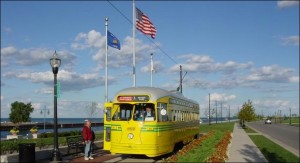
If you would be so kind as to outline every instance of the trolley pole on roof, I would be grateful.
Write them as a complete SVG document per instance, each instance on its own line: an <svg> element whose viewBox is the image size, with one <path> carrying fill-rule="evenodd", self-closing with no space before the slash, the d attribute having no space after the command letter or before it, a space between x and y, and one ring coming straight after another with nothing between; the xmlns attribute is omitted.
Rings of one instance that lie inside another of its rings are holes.
<svg viewBox="0 0 300 163"><path fill-rule="evenodd" d="M177 91L181 90L180 91L181 94L182 92L182 86L183 80L185 76L187 73L186 71L183 77L182 76L182 67L180 64L180 83L178 87L177 86Z"/></svg>
<svg viewBox="0 0 300 163"><path fill-rule="evenodd" d="M182 66L180 64L180 91L182 94Z"/></svg>

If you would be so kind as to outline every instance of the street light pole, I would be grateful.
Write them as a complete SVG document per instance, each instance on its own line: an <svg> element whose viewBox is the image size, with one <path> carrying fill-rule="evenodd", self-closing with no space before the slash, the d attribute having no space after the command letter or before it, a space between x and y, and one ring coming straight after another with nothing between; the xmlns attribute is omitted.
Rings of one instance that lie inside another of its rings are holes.
<svg viewBox="0 0 300 163"><path fill-rule="evenodd" d="M61 59L58 58L56 51L55 52L50 60L50 65L52 66L52 70L54 75L54 147L52 155L52 161L57 162L62 160L60 152L58 148L58 138L57 121L57 76L58 70L60 66L61 62Z"/></svg>

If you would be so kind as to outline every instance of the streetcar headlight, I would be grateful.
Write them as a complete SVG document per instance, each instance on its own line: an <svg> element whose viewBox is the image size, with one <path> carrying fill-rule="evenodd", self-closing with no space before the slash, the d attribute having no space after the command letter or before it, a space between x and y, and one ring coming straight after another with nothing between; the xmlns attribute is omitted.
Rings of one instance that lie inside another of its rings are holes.
<svg viewBox="0 0 300 163"><path fill-rule="evenodd" d="M128 139L133 139L134 135L131 133L128 134Z"/></svg>

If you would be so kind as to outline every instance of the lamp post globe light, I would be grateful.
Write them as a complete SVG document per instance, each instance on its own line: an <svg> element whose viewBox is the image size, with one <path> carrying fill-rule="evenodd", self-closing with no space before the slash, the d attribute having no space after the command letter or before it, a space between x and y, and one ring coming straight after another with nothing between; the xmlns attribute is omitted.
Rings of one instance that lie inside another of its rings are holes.
<svg viewBox="0 0 300 163"><path fill-rule="evenodd" d="M50 60L50 65L51 65L54 76L54 147L52 157L52 161L60 161L62 160L60 152L58 148L58 138L57 121L57 76L58 70L61 64L61 59L58 58L56 51L55 52Z"/></svg>

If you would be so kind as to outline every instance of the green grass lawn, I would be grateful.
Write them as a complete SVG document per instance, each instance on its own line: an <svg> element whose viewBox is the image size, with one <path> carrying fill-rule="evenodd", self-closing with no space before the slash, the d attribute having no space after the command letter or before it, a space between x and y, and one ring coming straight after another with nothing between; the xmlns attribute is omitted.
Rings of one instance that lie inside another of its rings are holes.
<svg viewBox="0 0 300 163"><path fill-rule="evenodd" d="M177 162L206 162L208 158L212 155L215 149L215 145L221 140L225 133L225 132L220 131L216 131L213 136L210 137L202 142L201 145L193 149L189 152L186 154L182 156L179 156Z"/></svg>
<svg viewBox="0 0 300 163"><path fill-rule="evenodd" d="M292 117L291 122L293 124L297 124L299 127L299 120L300 118L298 117ZM284 123L289 124L290 121L289 118L287 119L282 119L281 123Z"/></svg>
<svg viewBox="0 0 300 163"><path fill-rule="evenodd" d="M298 128L300 125L299 120L300 118L298 117L292 117L291 121L291 125L293 126L297 126ZM282 119L281 122L283 124L290 124L290 119L288 118L286 119Z"/></svg>
<svg viewBox="0 0 300 163"><path fill-rule="evenodd" d="M233 132L234 124L236 122L232 122L228 123L221 123L215 124L215 123L210 125L206 124L201 124L200 127L200 132L203 133L207 133L213 130L214 134L202 142L200 146L194 148L183 156L178 156L178 158L177 162L205 162L213 153L215 149L215 145L222 139L226 132L227 131Z"/></svg>
<svg viewBox="0 0 300 163"><path fill-rule="evenodd" d="M268 139L262 135L248 135L260 150L268 161L271 162L278 162L282 163L289 162L300 162L300 161L299 157L296 156L282 147Z"/></svg>
<svg viewBox="0 0 300 163"><path fill-rule="evenodd" d="M201 124L200 127L200 133L206 133L210 131L220 131L224 132L228 130L231 132L233 132L234 123L236 122L230 122L228 123L218 123L216 124L214 123L210 125L208 124Z"/></svg>
<svg viewBox="0 0 300 163"><path fill-rule="evenodd" d="M257 133L257 132L247 126L244 128L244 131L247 133Z"/></svg>

